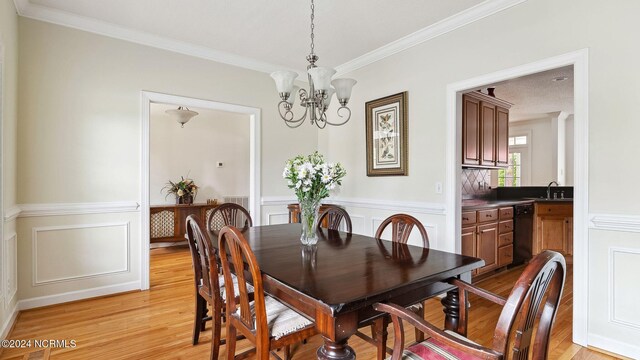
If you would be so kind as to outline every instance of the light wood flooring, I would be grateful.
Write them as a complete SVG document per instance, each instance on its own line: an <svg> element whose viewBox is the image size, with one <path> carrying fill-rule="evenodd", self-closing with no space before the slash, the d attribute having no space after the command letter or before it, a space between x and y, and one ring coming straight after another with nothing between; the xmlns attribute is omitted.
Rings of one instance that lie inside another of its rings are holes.
<svg viewBox="0 0 640 360"><path fill-rule="evenodd" d="M9 339L34 339L75 340L78 345L74 348L50 348L50 359L208 359L210 348L210 327L201 335L199 345L191 345L194 300L191 261L187 247L158 248L151 251L151 290L80 301L20 312ZM549 359L616 359L571 343L572 301L572 272L569 271L562 302L553 331ZM490 345L500 308L481 299L471 297L472 305L470 313L469 335L471 339L484 345ZM520 271L516 269L483 281L480 286L504 296L508 294ZM0 359L14 360L21 359L46 359L47 354L38 348L25 349L5 349L0 355ZM317 335L306 344L294 348L294 359L315 359L315 352L323 340ZM375 359L374 347L354 336L349 343L355 349L358 359ZM434 299L429 301L427 317L433 323L442 324L444 318L439 301ZM238 343L238 352L252 347L245 339ZM406 325L407 341L411 342L414 338L412 327ZM225 353L225 347L221 346L221 359ZM388 345L391 346L393 339L391 335Z"/></svg>

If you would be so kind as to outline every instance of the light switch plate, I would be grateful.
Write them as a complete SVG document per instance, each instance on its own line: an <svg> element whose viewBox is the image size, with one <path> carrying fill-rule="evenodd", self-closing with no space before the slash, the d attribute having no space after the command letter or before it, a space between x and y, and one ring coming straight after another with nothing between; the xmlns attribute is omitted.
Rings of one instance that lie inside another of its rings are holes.
<svg viewBox="0 0 640 360"><path fill-rule="evenodd" d="M216 162L216 167L218 168L222 168L223 166L223 162Z"/></svg>

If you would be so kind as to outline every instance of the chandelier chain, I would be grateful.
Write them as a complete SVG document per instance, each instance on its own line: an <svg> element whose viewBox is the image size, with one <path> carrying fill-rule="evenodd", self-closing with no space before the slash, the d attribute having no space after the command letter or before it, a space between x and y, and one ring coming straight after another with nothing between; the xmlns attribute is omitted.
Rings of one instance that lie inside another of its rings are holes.
<svg viewBox="0 0 640 360"><path fill-rule="evenodd" d="M314 11L315 9L313 0L311 0L311 17L310 15L311 21L311 26L310 24L311 33L310 38L311 36L311 53L313 56L314 52Z"/></svg>

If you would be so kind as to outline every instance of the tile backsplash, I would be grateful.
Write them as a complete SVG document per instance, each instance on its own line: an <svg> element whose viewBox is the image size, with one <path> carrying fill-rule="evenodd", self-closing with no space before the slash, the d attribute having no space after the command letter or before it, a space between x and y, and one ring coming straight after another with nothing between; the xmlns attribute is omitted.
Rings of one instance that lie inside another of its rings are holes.
<svg viewBox="0 0 640 360"><path fill-rule="evenodd" d="M491 181L491 171L487 169L481 169L463 168L461 176L462 188L462 199L471 198L486 195L491 191L490 187Z"/></svg>

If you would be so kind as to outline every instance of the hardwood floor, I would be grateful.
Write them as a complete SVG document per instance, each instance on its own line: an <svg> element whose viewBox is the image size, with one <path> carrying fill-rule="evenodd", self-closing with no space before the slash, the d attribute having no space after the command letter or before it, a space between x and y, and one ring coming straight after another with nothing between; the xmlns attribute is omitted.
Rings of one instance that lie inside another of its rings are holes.
<svg viewBox="0 0 640 360"><path fill-rule="evenodd" d="M191 346L194 301L193 294L191 262L187 246L155 249L151 251L151 290L93 299L58 305L21 312L10 335L10 339L34 339L75 340L76 348L50 348L50 359L208 359L210 349L210 327L200 335L200 344ZM571 343L572 299L572 272L569 271L561 306L554 327L549 359L616 359ZM500 308L481 299L471 297L472 306L470 311L469 338L484 345L490 344ZM481 284L485 289L507 296L520 272L516 269L485 280ZM0 359L46 359L47 354L40 348L33 347L28 349L5 349L0 355ZM323 340L317 335L306 344L294 347L294 359L315 359L315 352ZM375 359L375 348L353 336L349 343L355 350L359 359ZM438 299L428 301L433 305L426 308L429 321L441 325L444 317ZM406 338L409 343L414 340L413 327L406 326ZM250 349L250 344L246 341L239 341L238 352ZM221 346L221 359L226 350ZM394 339L390 336L389 347Z"/></svg>

